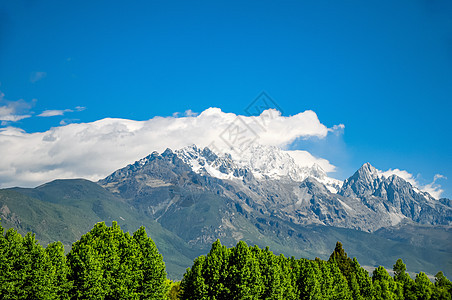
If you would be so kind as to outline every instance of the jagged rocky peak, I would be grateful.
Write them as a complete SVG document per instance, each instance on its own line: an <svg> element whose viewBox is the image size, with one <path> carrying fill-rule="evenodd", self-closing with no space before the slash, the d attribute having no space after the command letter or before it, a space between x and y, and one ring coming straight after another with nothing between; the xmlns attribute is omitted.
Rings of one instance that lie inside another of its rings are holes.
<svg viewBox="0 0 452 300"><path fill-rule="evenodd" d="M221 158L215 153L207 147L202 149L193 144L194 145L187 146L177 150L175 150L175 153L181 160L190 165L195 161L197 161L203 165L207 162L207 163L211 163ZM228 155L223 158L228 159Z"/></svg>
<svg viewBox="0 0 452 300"><path fill-rule="evenodd" d="M168 148L163 152L162 152L161 156L166 157L170 157L174 154L172 150L169 148Z"/></svg>
<svg viewBox="0 0 452 300"><path fill-rule="evenodd" d="M363 178L374 180L379 177L379 173L377 169L374 167L368 162L367 162L360 167L355 174L357 173L360 177L365 177Z"/></svg>
<svg viewBox="0 0 452 300"><path fill-rule="evenodd" d="M299 188L304 189L310 194L315 195L323 195L328 194L329 190L326 186L313 177L308 177L300 183Z"/></svg>
<svg viewBox="0 0 452 300"><path fill-rule="evenodd" d="M201 149L194 145L190 145L175 151L176 155L185 163L191 167L194 172L203 175L207 175L222 179L243 179L243 174L246 173L241 166L238 165L232 158L230 154L217 154L207 147Z"/></svg>
<svg viewBox="0 0 452 300"><path fill-rule="evenodd" d="M369 195L379 188L382 179L379 174L378 170L369 163L365 163L349 178L345 180L343 185L339 193L345 196L360 196Z"/></svg>
<svg viewBox="0 0 452 300"><path fill-rule="evenodd" d="M375 196L385 201L389 201L394 204L403 205L398 202L405 201L419 203L424 203L429 202L434 204L435 200L429 193L420 190L404 179L394 174L387 177L383 175L381 171L378 170L368 163L365 163L362 167L355 172L351 177L346 180L338 194L348 197L361 197Z"/></svg>
<svg viewBox="0 0 452 300"><path fill-rule="evenodd" d="M315 177L319 179L323 179L328 176L327 175L325 171L321 168L321 166L315 163L314 163L312 167L311 168L311 174Z"/></svg>

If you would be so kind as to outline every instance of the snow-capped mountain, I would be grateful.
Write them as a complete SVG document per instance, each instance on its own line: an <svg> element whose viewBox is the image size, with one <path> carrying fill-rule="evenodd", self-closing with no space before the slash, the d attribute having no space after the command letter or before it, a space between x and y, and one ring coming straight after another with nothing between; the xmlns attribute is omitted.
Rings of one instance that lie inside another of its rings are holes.
<svg viewBox="0 0 452 300"><path fill-rule="evenodd" d="M243 180L243 168L236 162L232 158L231 154L216 154L208 148L200 149L195 145L191 145L175 151L173 152L185 163L190 166L193 171L201 175L206 175L218 178L220 179Z"/></svg>
<svg viewBox="0 0 452 300"><path fill-rule="evenodd" d="M290 155L274 147L255 146L239 157L228 154L216 154L208 148L199 149L196 145L173 151L169 149L160 154L156 152L122 169L118 170L99 182L103 187L124 198L137 203L155 219L168 218L182 207L190 207L213 196L225 206L217 228L212 227L204 228L204 235L212 238L218 234L232 234L238 225L231 221L239 214L259 222L266 220L272 224L278 220L297 225L305 225L314 224L355 229L371 232L383 227L398 225L401 221L435 225L452 225L452 208L449 201L435 199L426 193L419 191L408 182L397 176L384 177L370 164L366 163L342 184L331 178L318 166L304 167L298 166ZM200 236L193 237L193 243L197 243ZM208 234L213 229L215 233Z"/></svg>
<svg viewBox="0 0 452 300"><path fill-rule="evenodd" d="M300 182L309 177L314 178L325 185L330 191L336 193L342 185L342 181L327 176L326 172L316 163L309 167L298 165L293 158L285 151L273 146L267 146L256 144L239 154L235 153L215 153L208 148L200 149L195 145L185 147L175 151L176 155L192 167L193 171L202 174L208 174L211 176L222 179L237 179L242 180L244 170L250 171L257 180L264 179L269 180L288 180Z"/></svg>

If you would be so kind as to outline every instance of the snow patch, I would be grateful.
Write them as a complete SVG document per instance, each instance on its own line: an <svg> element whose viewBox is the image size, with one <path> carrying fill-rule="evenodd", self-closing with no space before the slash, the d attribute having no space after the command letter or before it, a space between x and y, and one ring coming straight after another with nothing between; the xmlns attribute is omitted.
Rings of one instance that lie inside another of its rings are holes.
<svg viewBox="0 0 452 300"><path fill-rule="evenodd" d="M392 227L393 226L399 224L402 220L406 218L407 217L400 213L390 212L389 215Z"/></svg>
<svg viewBox="0 0 452 300"><path fill-rule="evenodd" d="M354 210L348 205L344 202L339 199L337 199L340 204L346 209L352 211Z"/></svg>

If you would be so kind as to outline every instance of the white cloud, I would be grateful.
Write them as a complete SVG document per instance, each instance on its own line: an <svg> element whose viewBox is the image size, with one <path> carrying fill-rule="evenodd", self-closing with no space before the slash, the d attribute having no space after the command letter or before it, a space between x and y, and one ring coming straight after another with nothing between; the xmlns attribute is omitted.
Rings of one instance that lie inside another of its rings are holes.
<svg viewBox="0 0 452 300"><path fill-rule="evenodd" d="M45 117L62 116L68 112L80 112L86 109L86 107L78 106L76 106L75 109L54 110L46 110L37 116L40 117Z"/></svg>
<svg viewBox="0 0 452 300"><path fill-rule="evenodd" d="M0 117L1 125L4 126L11 122L16 122L26 118L32 117L28 112L34 104L35 100L30 103L25 101L22 99L15 101L9 101L4 98L5 94L0 91Z"/></svg>
<svg viewBox="0 0 452 300"><path fill-rule="evenodd" d="M37 116L40 117L47 117L58 116L62 116L67 112L72 112L74 111L70 109L67 109L63 110L46 110Z"/></svg>
<svg viewBox="0 0 452 300"><path fill-rule="evenodd" d="M431 194L434 198L438 199L441 198L441 195L444 191L438 183L435 182L439 179L446 179L448 178L440 174L436 174L434 177L434 181L428 184L423 187L423 191L425 191Z"/></svg>
<svg viewBox="0 0 452 300"><path fill-rule="evenodd" d="M445 191L440 187L442 186L435 182L439 179L447 179L446 177L440 174L436 174L432 182L428 184L424 185L420 184L413 175L405 170L395 169L390 169L386 171L379 171L380 175L382 175L386 178L393 175L397 175L408 182L413 186L424 192L428 192L431 196L437 199L441 198L441 194Z"/></svg>
<svg viewBox="0 0 452 300"><path fill-rule="evenodd" d="M183 114L183 116L188 117L195 117L199 115L198 113L194 112L190 109L186 110ZM172 117L176 118L181 116L181 113L179 112L174 112L172 115Z"/></svg>
<svg viewBox="0 0 452 300"><path fill-rule="evenodd" d="M338 131L342 132L345 128L345 125L343 124L337 124L339 125L334 125L333 127L329 129L329 131L334 132Z"/></svg>
<svg viewBox="0 0 452 300"><path fill-rule="evenodd" d="M47 73L45 72L32 72L30 78L30 82L34 83L46 77L47 75Z"/></svg>
<svg viewBox="0 0 452 300"><path fill-rule="evenodd" d="M311 167L315 164L319 165L324 171L328 173L331 172L335 172L336 171L336 167L329 162L328 160L321 158L316 157L307 151L301 150L292 150L290 151L284 151L287 153L293 158L298 165L303 166Z"/></svg>
<svg viewBox="0 0 452 300"><path fill-rule="evenodd" d="M66 118L66 119L61 120L59 124L63 126L66 125L73 123L78 122L81 120L79 119L70 119Z"/></svg>
<svg viewBox="0 0 452 300"><path fill-rule="evenodd" d="M58 178L72 178L79 177L95 180L105 177L113 171L137 160L155 151L163 152L166 148L177 149L192 144L202 147L213 145L220 150L229 151L229 145L235 147L242 140L233 135L238 131L231 131L231 124L239 124L241 132L245 136L251 136L254 142L266 145L285 147L298 138L318 137L323 139L328 133L328 128L319 121L317 116L312 110L286 117L274 110L263 111L260 117L239 116L233 113L226 113L217 108L210 108L197 115L188 112L185 117L155 117L147 121L139 121L109 118L90 123L80 123L57 127L41 133L28 133L13 127L0 129L0 182L2 187L13 186L34 186ZM316 158L300 151L298 155L299 161L318 162L327 172L334 168L328 161Z"/></svg>
<svg viewBox="0 0 452 300"><path fill-rule="evenodd" d="M194 112L190 109L188 110L186 110L184 114L186 117L195 117L199 114L195 112Z"/></svg>
<svg viewBox="0 0 452 300"><path fill-rule="evenodd" d="M419 187L419 184L415 179L413 175L405 170L395 169L390 169L386 171L379 171L380 175L382 175L387 178L393 175L395 175L403 179L408 182L412 185L416 187Z"/></svg>

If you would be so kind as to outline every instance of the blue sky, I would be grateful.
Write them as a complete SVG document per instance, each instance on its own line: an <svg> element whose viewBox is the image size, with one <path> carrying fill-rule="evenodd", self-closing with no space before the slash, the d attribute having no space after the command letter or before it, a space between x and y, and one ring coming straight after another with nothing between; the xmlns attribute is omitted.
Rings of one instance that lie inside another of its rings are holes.
<svg viewBox="0 0 452 300"><path fill-rule="evenodd" d="M3 94L0 105L17 114L31 116L20 120L3 120L1 127L18 127L28 133L41 132L70 123L91 122L109 117L143 121L159 116L166 117L189 110L199 113L211 107L218 107L224 112L243 114L247 106L262 91L266 91L282 110L284 116L292 116L307 110L314 110L322 124L330 128L343 123L346 129L329 134L326 138L298 139L290 148L306 150L319 157L326 158L338 168L335 177L343 180L367 161L382 170L393 169L407 170L421 184L430 184L437 173L446 176L437 180L444 190L443 196L452 197L452 144L450 130L452 123L452 1L402 1L245 1L117 1L1 1L0 6L0 90Z"/></svg>

